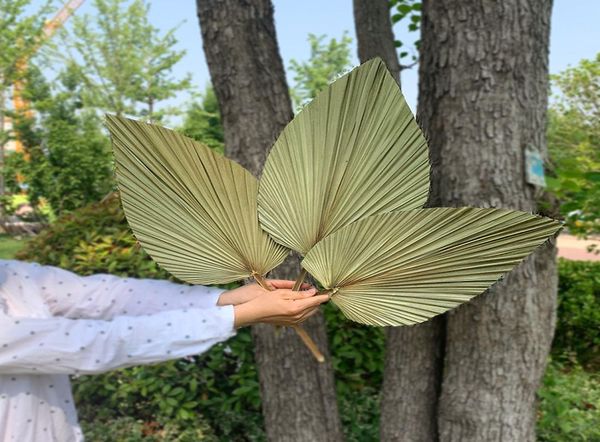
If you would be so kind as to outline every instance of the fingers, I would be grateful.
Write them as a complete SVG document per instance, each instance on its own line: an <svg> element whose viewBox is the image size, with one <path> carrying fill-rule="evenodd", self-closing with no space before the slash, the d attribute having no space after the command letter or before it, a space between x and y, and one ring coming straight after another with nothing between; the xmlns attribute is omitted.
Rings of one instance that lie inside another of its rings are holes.
<svg viewBox="0 0 600 442"><path fill-rule="evenodd" d="M306 299L301 299L296 302L300 305L298 307L302 309L306 309L311 307L315 307L323 303L328 301L331 297L328 295L316 295L314 296L304 298Z"/></svg>
<svg viewBox="0 0 600 442"><path fill-rule="evenodd" d="M270 279L266 282L276 289L292 289L295 283L295 281L287 280L274 280ZM305 290L311 288L311 285L307 283L303 283L301 287L301 288Z"/></svg>
<svg viewBox="0 0 600 442"><path fill-rule="evenodd" d="M285 299L290 300L299 300L309 298L314 296L317 292L315 288L313 288L306 290L297 292L287 289L277 289L277 293Z"/></svg>

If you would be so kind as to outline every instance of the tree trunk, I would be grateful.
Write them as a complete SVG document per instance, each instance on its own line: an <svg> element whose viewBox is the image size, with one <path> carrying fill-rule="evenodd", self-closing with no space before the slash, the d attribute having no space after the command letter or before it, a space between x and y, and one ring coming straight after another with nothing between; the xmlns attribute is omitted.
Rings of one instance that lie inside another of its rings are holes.
<svg viewBox="0 0 600 442"><path fill-rule="evenodd" d="M426 323L408 327L386 327L386 349L381 404L380 435L382 441L396 441L429 442L437 438L437 405L441 376L443 331L444 318L440 317ZM396 80L400 85L400 67L394 41L388 0L354 0L354 14L359 58L362 63L377 56L381 57ZM427 122L420 121L426 126Z"/></svg>
<svg viewBox="0 0 600 442"><path fill-rule="evenodd" d="M273 17L273 8L269 0L196 0L205 53L222 117L227 155L241 164L255 175L259 175L269 150L278 135L293 116L284 70L277 43ZM255 326L253 330L256 358L258 364L266 431L269 441L286 442L342 441L342 432L337 407L332 367L330 361L323 315L317 314L305 323L308 331L326 357L326 362L319 365L294 332L288 329L277 331L271 326ZM291 258L273 275L294 280L299 271L298 260Z"/></svg>
<svg viewBox="0 0 600 442"><path fill-rule="evenodd" d="M531 144L545 153L545 122L548 87L548 53L551 0L507 0L500 2L445 0L424 0L423 6L419 112L422 123L427 123L432 164L432 203L441 206L503 207L528 211L536 211L534 188L525 182L525 148ZM535 398L550 347L555 320L556 286L555 251L553 244L546 244L488 292L448 315L447 321L444 375L439 403L439 438L443 441L533 441L535 430Z"/></svg>
<svg viewBox="0 0 600 442"><path fill-rule="evenodd" d="M535 212L535 191L524 180L524 149L530 144L545 153L545 123L547 91L549 29L551 0L513 0L497 3L450 0L436 1L424 0L423 11L418 119L429 140L432 170L429 206L448 206L505 207ZM556 297L555 249L552 242L541 248L488 293L443 318L414 327L389 329L382 400L381 438L385 441L475 441L534 440L535 392L542 376L553 333ZM371 52L359 54L362 61L378 55L387 60L387 56L373 44L366 43L361 46L373 48ZM444 357L444 379L438 404L441 371L440 357ZM359 40L369 38L369 33L356 30ZM365 21L358 17L355 1L356 28ZM444 348L439 347L446 334Z"/></svg>
<svg viewBox="0 0 600 442"><path fill-rule="evenodd" d="M361 64L375 57L381 57L386 64L388 69L400 85L400 65L394 42L394 38L390 14L390 9L388 0L353 0L354 17L358 48L358 54Z"/></svg>

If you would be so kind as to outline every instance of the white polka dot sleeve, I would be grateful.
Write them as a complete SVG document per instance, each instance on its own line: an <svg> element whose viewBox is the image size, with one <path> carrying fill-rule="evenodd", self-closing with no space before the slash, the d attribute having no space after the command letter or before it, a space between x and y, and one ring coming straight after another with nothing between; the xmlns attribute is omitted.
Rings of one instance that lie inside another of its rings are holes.
<svg viewBox="0 0 600 442"><path fill-rule="evenodd" d="M13 261L0 261L0 374L17 373L97 373L126 366L158 362L204 352L213 345L235 334L233 306L217 307L216 302L221 290L197 286L192 287L175 284L166 281L123 279L106 275L82 277L57 268Z"/></svg>
<svg viewBox="0 0 600 442"><path fill-rule="evenodd" d="M0 374L52 373L74 374L98 373L132 365L154 363L174 358L203 353L213 345L234 335L233 316L233 306L208 309L175 310L146 316L129 317L120 316L111 321L97 320L76 320L64 318L18 318L0 312Z"/></svg>
<svg viewBox="0 0 600 442"><path fill-rule="evenodd" d="M61 268L11 260L6 262L8 271L8 280L6 284L13 286L12 289L24 292L39 292L54 315L75 318L109 319L119 315L135 316L185 308L210 308L215 306L220 295L224 290L216 287L192 286L163 280L124 278L106 274L99 274L83 277Z"/></svg>

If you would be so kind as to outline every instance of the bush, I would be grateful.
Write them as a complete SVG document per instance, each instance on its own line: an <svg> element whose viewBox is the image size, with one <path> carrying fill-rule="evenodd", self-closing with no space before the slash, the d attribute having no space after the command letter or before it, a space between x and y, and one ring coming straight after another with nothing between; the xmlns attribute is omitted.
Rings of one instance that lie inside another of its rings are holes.
<svg viewBox="0 0 600 442"><path fill-rule="evenodd" d="M101 421L92 423L82 422L82 429L88 441L93 442L197 442L199 441L208 442L218 441L211 433L206 423L199 421L192 426L181 427L171 424L161 426L153 422L147 423L128 417L124 417L104 422Z"/></svg>
<svg viewBox="0 0 600 442"><path fill-rule="evenodd" d="M124 276L164 279L169 277L168 273L162 269L139 247L128 226L117 194L112 194L102 201L62 216L26 244L28 245L15 256L19 259L35 261L41 264L57 266L84 275L104 272Z"/></svg>
<svg viewBox="0 0 600 442"><path fill-rule="evenodd" d="M545 374L542 387L538 392L540 403L537 425L538 440L542 442L596 442L600 441L600 376L596 373L588 373L576 364L570 367L561 363L554 362L549 364Z"/></svg>
<svg viewBox="0 0 600 442"><path fill-rule="evenodd" d="M575 354L579 363L590 369L600 369L600 262L574 261L561 260L559 262L559 297L557 325L553 345L553 355L555 359L564 359L565 355Z"/></svg>

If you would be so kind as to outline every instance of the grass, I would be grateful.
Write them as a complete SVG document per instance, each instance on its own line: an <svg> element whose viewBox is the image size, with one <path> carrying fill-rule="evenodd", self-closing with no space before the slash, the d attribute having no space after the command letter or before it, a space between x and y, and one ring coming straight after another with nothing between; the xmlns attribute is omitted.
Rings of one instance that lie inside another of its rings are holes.
<svg viewBox="0 0 600 442"><path fill-rule="evenodd" d="M18 239L9 235L4 234L0 234L0 259L12 259L17 252L25 245L26 239Z"/></svg>
<svg viewBox="0 0 600 442"><path fill-rule="evenodd" d="M580 366L569 367L553 362L547 367L542 386L538 392L538 397L540 401L537 424L538 442L560 442L564 441L577 442L600 442L600 373L584 371Z"/></svg>

